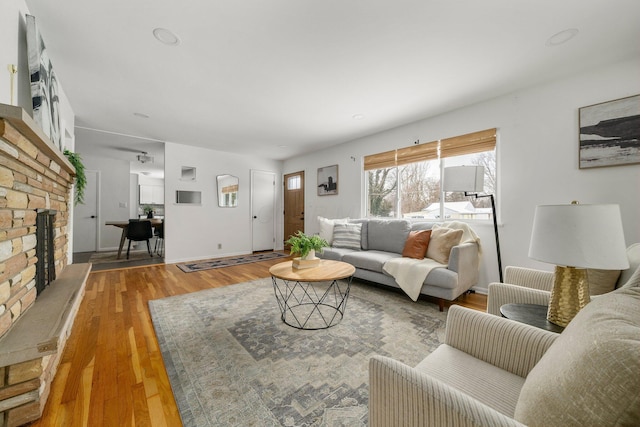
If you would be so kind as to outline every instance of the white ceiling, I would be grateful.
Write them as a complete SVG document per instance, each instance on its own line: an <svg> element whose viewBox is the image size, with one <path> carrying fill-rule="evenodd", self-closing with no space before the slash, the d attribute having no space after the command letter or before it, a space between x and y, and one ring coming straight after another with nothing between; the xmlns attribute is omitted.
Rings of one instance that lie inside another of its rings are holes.
<svg viewBox="0 0 640 427"><path fill-rule="evenodd" d="M183 2L165 0L59 1L26 0L30 13L35 15L54 67L76 115L76 140L101 135L98 139L119 148L148 140L174 142L277 159L284 159L421 119L589 68L640 56L640 0L361 0L191 0ZM182 40L178 46L163 46L151 33L158 27L171 30ZM545 45L552 35L574 27L580 33L567 43L552 47ZM140 118L133 113L143 113L150 118Z"/></svg>

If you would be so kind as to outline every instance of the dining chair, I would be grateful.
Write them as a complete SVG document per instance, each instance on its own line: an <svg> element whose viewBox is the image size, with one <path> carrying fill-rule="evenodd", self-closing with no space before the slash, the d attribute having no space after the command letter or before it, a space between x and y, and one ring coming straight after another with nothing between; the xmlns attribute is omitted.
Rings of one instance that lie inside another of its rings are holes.
<svg viewBox="0 0 640 427"><path fill-rule="evenodd" d="M150 256L153 257L151 249L149 240L153 237L153 231L151 221L147 220L130 219L127 228L127 239L129 239L126 258L129 259L130 249L132 241L146 241L148 251Z"/></svg>
<svg viewBox="0 0 640 427"><path fill-rule="evenodd" d="M155 226L155 233L156 239L154 251L157 255L162 256L163 256L164 248L164 220L163 218L160 224Z"/></svg>

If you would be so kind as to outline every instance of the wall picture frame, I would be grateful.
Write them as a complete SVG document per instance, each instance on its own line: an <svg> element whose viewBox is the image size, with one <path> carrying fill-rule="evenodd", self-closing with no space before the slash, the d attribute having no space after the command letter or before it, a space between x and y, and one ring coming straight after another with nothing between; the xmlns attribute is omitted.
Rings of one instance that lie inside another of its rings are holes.
<svg viewBox="0 0 640 427"><path fill-rule="evenodd" d="M636 95L579 108L579 169L636 164L640 163L640 95Z"/></svg>
<svg viewBox="0 0 640 427"><path fill-rule="evenodd" d="M334 195L338 195L338 165L329 166L318 168L317 179L317 192L318 196Z"/></svg>

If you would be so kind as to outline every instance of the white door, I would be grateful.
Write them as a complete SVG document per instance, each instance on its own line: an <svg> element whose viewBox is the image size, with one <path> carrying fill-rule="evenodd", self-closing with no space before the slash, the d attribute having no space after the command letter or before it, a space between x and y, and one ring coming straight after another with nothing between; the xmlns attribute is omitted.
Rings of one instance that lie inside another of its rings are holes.
<svg viewBox="0 0 640 427"><path fill-rule="evenodd" d="M74 207L73 224L73 252L95 252L97 249L98 213L98 171L85 171L86 179L86 184L83 204L79 204Z"/></svg>
<svg viewBox="0 0 640 427"><path fill-rule="evenodd" d="M252 225L252 248L254 252L268 250L273 250L275 246L275 173L270 172L251 170L251 203Z"/></svg>

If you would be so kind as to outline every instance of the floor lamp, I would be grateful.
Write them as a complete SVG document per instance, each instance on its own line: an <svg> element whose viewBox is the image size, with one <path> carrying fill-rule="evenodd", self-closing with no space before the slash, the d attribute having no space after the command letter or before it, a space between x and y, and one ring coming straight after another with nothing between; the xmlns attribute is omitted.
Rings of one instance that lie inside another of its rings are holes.
<svg viewBox="0 0 640 427"><path fill-rule="evenodd" d="M494 227L499 275L500 282L503 282L503 278L501 258L497 220L495 202L493 194L481 195L476 193L484 191L484 166L457 166L453 167L447 167L444 169L443 192L464 192L465 196L477 198L482 198L489 197L491 201L493 222Z"/></svg>

